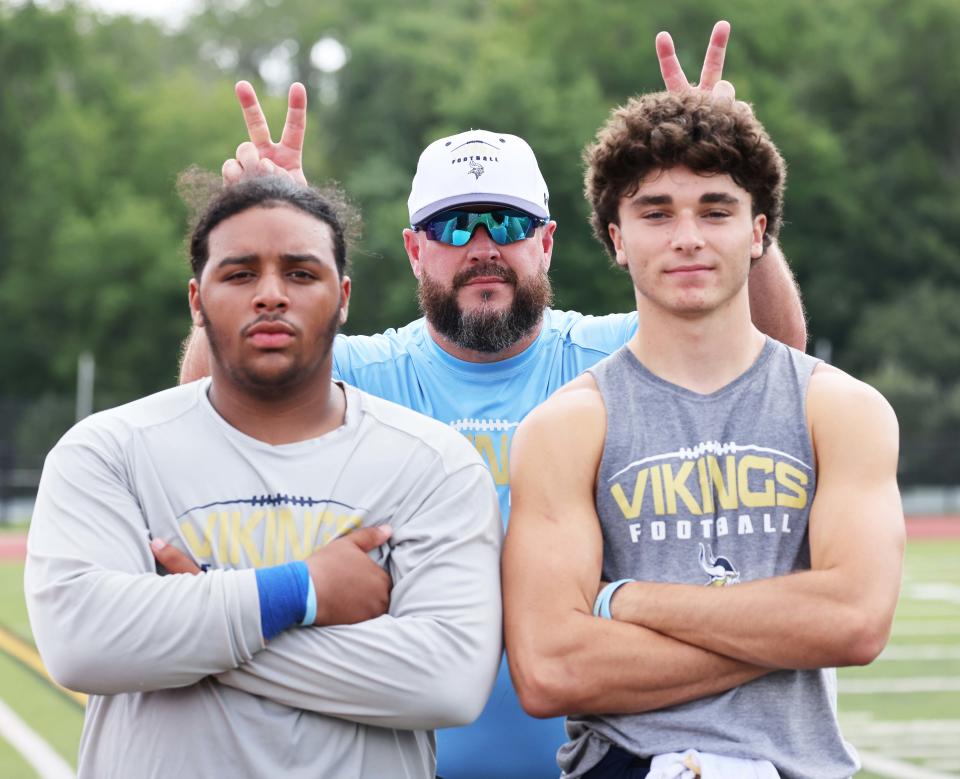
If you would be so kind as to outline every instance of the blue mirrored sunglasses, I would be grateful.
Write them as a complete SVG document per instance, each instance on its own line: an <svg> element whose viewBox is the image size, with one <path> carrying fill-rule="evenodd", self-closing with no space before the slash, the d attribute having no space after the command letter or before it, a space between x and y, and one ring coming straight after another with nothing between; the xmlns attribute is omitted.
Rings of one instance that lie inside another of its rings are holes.
<svg viewBox="0 0 960 779"><path fill-rule="evenodd" d="M448 210L435 215L413 228L425 232L428 239L458 247L466 245L470 240L477 226L482 224L497 245L507 245L530 237L538 227L546 223L544 220L514 209L497 209L492 211L478 212L462 210Z"/></svg>

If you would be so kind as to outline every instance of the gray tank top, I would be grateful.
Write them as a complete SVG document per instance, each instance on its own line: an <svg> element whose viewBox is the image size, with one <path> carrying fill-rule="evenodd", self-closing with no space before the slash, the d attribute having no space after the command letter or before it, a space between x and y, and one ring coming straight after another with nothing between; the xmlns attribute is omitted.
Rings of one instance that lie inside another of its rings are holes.
<svg viewBox="0 0 960 779"><path fill-rule="evenodd" d="M597 482L596 501L604 542L603 579L613 581L621 577L721 587L810 568L807 522L816 483L816 468L806 422L805 395L817 360L768 338L757 360L743 375L714 393L702 396L652 375L625 346L591 369L607 409L607 434ZM836 677L834 669L775 672L722 694L643 714L571 717L566 724L570 740L557 755L565 776L576 777L600 760L611 742L641 757L693 749L744 758L771 760L783 777L821 779L850 777L859 767L855 751L841 739L836 714Z"/></svg>

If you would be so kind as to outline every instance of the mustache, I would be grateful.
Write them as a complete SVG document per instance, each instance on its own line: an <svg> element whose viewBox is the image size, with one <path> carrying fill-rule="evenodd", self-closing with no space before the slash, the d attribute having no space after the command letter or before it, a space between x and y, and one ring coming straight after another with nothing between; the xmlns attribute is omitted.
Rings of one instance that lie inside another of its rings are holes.
<svg viewBox="0 0 960 779"><path fill-rule="evenodd" d="M245 338L251 329L256 326L263 323L271 323L280 322L293 330L296 334L300 335L300 330L280 314L269 314L265 313L260 315L254 320L245 325L242 329L240 335Z"/></svg>
<svg viewBox="0 0 960 779"><path fill-rule="evenodd" d="M496 263L490 262L476 265L457 273L452 280L452 288L456 290L467 284L473 279L479 277L497 277L515 286L518 284L518 277L515 271L508 267L503 266Z"/></svg>

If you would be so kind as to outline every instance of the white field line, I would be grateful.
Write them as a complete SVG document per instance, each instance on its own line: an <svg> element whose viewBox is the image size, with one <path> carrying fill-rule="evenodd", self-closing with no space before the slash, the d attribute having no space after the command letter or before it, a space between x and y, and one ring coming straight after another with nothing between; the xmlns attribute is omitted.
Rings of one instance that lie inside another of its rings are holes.
<svg viewBox="0 0 960 779"><path fill-rule="evenodd" d="M902 598L917 601L941 601L949 603L960 603L960 585L946 582L912 582L905 585L902 590Z"/></svg>
<svg viewBox="0 0 960 779"><path fill-rule="evenodd" d="M860 749L893 758L915 760L929 766L932 760L947 761L952 761L951 771L959 769L958 761L960 757L960 746L953 743L943 738L937 741L932 740L911 742L905 742L865 738L862 734L846 733L848 740Z"/></svg>
<svg viewBox="0 0 960 779"><path fill-rule="evenodd" d="M896 736L884 735L867 731L859 731L849 728L845 728L844 733L853 743L868 750L876 749L886 754L891 755L942 756L946 751L960 759L960 744L956 742L957 735L933 734L901 734Z"/></svg>
<svg viewBox="0 0 960 779"><path fill-rule="evenodd" d="M11 744L33 768L41 779L77 779L74 771L64 759L57 753L11 709L0 699L0 735Z"/></svg>
<svg viewBox="0 0 960 779"><path fill-rule="evenodd" d="M960 692L960 678L954 677L915 677L911 678L867 679L839 679L839 694L872 694Z"/></svg>
<svg viewBox="0 0 960 779"><path fill-rule="evenodd" d="M933 635L960 635L960 619L954 620L942 619L940 620L928 620L906 623L901 621L896 623L893 630L894 636Z"/></svg>
<svg viewBox="0 0 960 779"><path fill-rule="evenodd" d="M936 771L943 771L952 779L960 776L956 771L960 763L960 719L940 720L876 721L869 712L852 712L842 717L842 728L846 736L857 748L860 753L864 768L884 776L902 779L943 776ZM912 758L923 765L901 762Z"/></svg>
<svg viewBox="0 0 960 779"><path fill-rule="evenodd" d="M960 646L939 644L931 644L929 645L888 645L875 662L890 661L920 661L943 660L960 660Z"/></svg>
<svg viewBox="0 0 960 779"><path fill-rule="evenodd" d="M960 744L960 719L921 719L904 721L878 720L873 719L871 715L863 716L858 712L843 717L844 732L850 731L855 732L859 735L867 734L881 736L889 741L890 737L907 736L920 736L925 735L934 736L940 738L955 737Z"/></svg>
<svg viewBox="0 0 960 779"><path fill-rule="evenodd" d="M956 758L938 758L934 759L929 759L924 761L924 767L930 770L941 770L949 772L951 777L955 777L960 776L960 774L956 774L958 763Z"/></svg>
<svg viewBox="0 0 960 779"><path fill-rule="evenodd" d="M960 756L960 745L953 744L929 743L882 745L864 743L864 747L870 750L875 749L888 757L920 761L924 766L931 767L931 759L944 760L950 759L953 763L953 767L957 767L957 760Z"/></svg>
<svg viewBox="0 0 960 779"><path fill-rule="evenodd" d="M859 751L863 768L879 775L893 779L957 779L957 774L953 773L947 774L941 773L874 753Z"/></svg>

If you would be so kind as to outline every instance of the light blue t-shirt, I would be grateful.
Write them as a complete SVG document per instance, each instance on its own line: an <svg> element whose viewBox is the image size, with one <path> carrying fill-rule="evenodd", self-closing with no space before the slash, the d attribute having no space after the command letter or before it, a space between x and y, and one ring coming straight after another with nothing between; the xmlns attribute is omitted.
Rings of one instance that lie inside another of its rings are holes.
<svg viewBox="0 0 960 779"><path fill-rule="evenodd" d="M337 336L334 349L334 373L343 380L367 392L398 403L453 426L472 441L490 469L497 488L504 527L509 517L509 450L514 431L525 416L560 387L626 343L636 330L636 313L597 317L546 309L541 334L522 354L494 363L467 363L444 352L432 339L422 318L402 328L371 336ZM523 713L503 660L493 692L480 718L471 726L438 731L438 775L446 779L545 779L557 777L556 750L567 740L562 719L537 720Z"/></svg>

